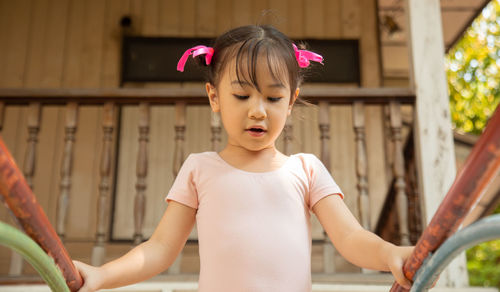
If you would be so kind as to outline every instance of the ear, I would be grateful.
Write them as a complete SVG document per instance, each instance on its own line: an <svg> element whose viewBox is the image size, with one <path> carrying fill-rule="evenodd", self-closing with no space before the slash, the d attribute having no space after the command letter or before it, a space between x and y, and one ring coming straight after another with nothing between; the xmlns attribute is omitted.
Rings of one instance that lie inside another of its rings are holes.
<svg viewBox="0 0 500 292"><path fill-rule="evenodd" d="M293 106L295 103L295 102L299 95L300 89L301 88L297 88L295 91L295 92L291 98L290 103L288 107L288 111L287 115L289 116L291 113Z"/></svg>
<svg viewBox="0 0 500 292"><path fill-rule="evenodd" d="M219 98L218 97L216 88L211 84L207 82L206 85L207 96L208 96L210 104L211 107L213 112L219 112L220 110Z"/></svg>

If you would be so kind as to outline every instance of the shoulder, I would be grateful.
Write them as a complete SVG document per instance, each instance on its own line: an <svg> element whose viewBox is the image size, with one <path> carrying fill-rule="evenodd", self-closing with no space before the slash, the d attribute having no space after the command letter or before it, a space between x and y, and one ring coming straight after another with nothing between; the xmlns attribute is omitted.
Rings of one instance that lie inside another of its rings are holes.
<svg viewBox="0 0 500 292"><path fill-rule="evenodd" d="M320 159L314 154L310 153L298 153L291 156L297 157L300 161L301 161L305 168L306 167L308 168L313 167L317 167L318 165L322 165L322 163Z"/></svg>
<svg viewBox="0 0 500 292"><path fill-rule="evenodd" d="M194 168L195 168L199 165L204 165L210 161L213 161L215 158L216 152L203 152L199 153L192 153L188 155L188 156L183 163L183 167Z"/></svg>

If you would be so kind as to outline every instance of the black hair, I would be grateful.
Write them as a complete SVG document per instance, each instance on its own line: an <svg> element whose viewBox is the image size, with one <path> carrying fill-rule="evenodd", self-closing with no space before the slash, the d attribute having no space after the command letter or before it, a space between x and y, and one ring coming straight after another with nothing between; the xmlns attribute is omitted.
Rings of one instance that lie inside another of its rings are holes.
<svg viewBox="0 0 500 292"><path fill-rule="evenodd" d="M237 80L241 83L246 82L252 85L260 91L256 76L256 69L259 56L266 56L268 67L271 74L274 79L284 84L286 83L284 78L288 77L288 82L292 97L295 90L302 83L304 75L304 70L299 67L295 54L292 41L288 37L272 26L266 25L248 25L235 28L228 31L216 38L213 45L214 53L210 65L208 66L207 79L212 85L217 86L220 81L220 75L232 59L235 58ZM202 56L197 59L203 63L206 59Z"/></svg>

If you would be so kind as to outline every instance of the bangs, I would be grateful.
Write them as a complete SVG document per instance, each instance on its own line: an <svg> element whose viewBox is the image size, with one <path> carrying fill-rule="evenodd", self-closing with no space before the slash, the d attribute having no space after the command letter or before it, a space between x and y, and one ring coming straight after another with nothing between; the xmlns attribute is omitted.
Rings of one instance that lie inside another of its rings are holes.
<svg viewBox="0 0 500 292"><path fill-rule="evenodd" d="M294 81L297 76L292 76L297 70L293 66L298 66L295 57L290 54L289 50L283 49L280 45L265 39L250 39L235 47L229 54L235 57L236 75L237 80L241 85L246 84L250 84L260 92L261 88L257 81L257 66L262 66L267 64L267 68L274 82L289 86L292 93L295 89L296 85Z"/></svg>

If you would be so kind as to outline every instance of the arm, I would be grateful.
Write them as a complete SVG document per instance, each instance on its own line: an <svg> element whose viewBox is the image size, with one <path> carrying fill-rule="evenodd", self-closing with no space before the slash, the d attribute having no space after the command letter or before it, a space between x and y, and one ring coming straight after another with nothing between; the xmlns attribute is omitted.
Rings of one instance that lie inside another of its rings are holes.
<svg viewBox="0 0 500 292"><path fill-rule="evenodd" d="M171 200L162 218L150 239L137 246L123 256L100 267L94 267L75 261L75 264L85 280L84 286L78 292L96 291L100 289L120 287L145 280L167 269L174 261L184 246L195 222L196 209L184 205Z"/></svg>
<svg viewBox="0 0 500 292"><path fill-rule="evenodd" d="M413 247L399 247L385 241L373 233L366 230L361 226L340 197L336 195L331 195L321 199L313 206L313 210L332 242L340 253L350 262L358 266L369 269L384 271L391 271L398 283L404 287L411 287L410 281L405 278L402 271L402 267L405 261L411 254Z"/></svg>

